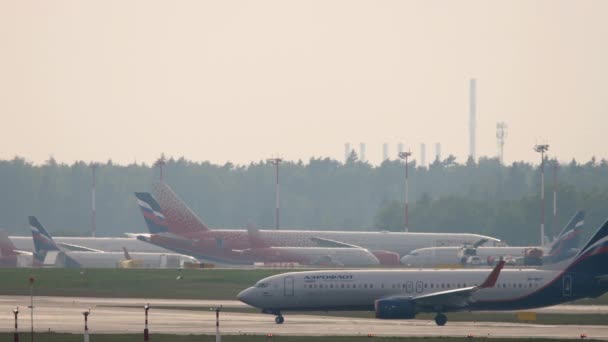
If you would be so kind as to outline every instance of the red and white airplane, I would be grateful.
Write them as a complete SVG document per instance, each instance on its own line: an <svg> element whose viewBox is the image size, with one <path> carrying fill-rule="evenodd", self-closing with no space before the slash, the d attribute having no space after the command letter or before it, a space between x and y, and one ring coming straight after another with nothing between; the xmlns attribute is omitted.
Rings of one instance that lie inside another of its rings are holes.
<svg viewBox="0 0 608 342"><path fill-rule="evenodd" d="M350 248L367 249L384 265L399 265L401 256L417 248L436 246L460 246L486 239L490 245L500 240L478 234L454 233L421 233L387 232L335 231L279 230L242 230L210 229L165 183L157 182L155 186L156 199L148 193L136 193L137 200L149 230L151 234L128 234L165 248L194 256L203 259L231 263L251 263L259 260L255 259L276 251L278 247ZM287 255L296 250L283 250L283 254ZM253 244L252 240L258 240L258 245Z"/></svg>

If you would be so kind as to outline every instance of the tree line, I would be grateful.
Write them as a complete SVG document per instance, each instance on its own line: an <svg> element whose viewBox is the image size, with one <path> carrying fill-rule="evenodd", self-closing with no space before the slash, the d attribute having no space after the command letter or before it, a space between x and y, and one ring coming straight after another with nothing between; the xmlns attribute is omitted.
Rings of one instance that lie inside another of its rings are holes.
<svg viewBox="0 0 608 342"><path fill-rule="evenodd" d="M513 244L533 244L539 241L540 206L539 195L539 167L522 161L502 166L497 159L487 158L459 163L452 155L424 167L417 166L415 161L409 163L410 231L431 232L470 232L496 236ZM342 162L328 158L312 158L307 161L285 161L281 163L281 227L285 229L354 230L403 230L404 166L402 161L388 160L377 166L361 162L354 152L347 161ZM51 158L39 166L17 156L10 160L0 160L0 226L13 234L28 235L27 215L36 215L51 233L58 235L88 235L91 227L91 169L89 163L79 162L67 165ZM248 165L218 164L191 161L184 158L169 158L164 168L165 180L209 226L217 228L242 228L249 224L262 228L274 228L275 186L275 168L266 161L253 162ZM584 163L549 160L545 163L547 235L553 233L552 210L552 180L553 164L557 167L558 214L556 224L559 229L577 209L586 209L590 234L608 215L608 163L605 159L597 162L594 158ZM119 165L109 161L97 165L96 219L98 236L119 236L125 232L145 232L145 226L133 195L134 191L151 191L151 183L158 178L158 168L142 163Z"/></svg>

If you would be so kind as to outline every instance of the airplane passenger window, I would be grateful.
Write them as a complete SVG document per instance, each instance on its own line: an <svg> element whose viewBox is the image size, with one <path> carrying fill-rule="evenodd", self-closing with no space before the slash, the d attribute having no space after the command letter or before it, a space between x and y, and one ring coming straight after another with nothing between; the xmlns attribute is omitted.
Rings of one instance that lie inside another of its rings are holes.
<svg viewBox="0 0 608 342"><path fill-rule="evenodd" d="M370 288L373 288L373 284L370 284Z"/></svg>
<svg viewBox="0 0 608 342"><path fill-rule="evenodd" d="M344 284L341 284L341 288L344 288L345 287Z"/></svg>
<svg viewBox="0 0 608 342"><path fill-rule="evenodd" d="M434 284L432 282L430 285L430 288L434 288Z"/></svg>
<svg viewBox="0 0 608 342"><path fill-rule="evenodd" d="M364 288L367 288L368 287L367 284L364 284Z"/></svg>
<svg viewBox="0 0 608 342"><path fill-rule="evenodd" d="M332 288L334 287L333 284L330 284L330 288L334 289Z"/></svg>
<svg viewBox="0 0 608 342"><path fill-rule="evenodd" d="M426 282L424 285L424 288L427 288L428 286L428 285Z"/></svg>

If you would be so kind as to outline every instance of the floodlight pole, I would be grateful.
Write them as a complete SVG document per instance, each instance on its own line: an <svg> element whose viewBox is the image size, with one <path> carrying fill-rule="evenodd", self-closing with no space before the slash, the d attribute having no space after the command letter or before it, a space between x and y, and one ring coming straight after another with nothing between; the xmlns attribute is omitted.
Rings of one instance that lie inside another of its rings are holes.
<svg viewBox="0 0 608 342"><path fill-rule="evenodd" d="M15 318L14 329L15 327L14 336L14 342L19 342L18 323L18 321L19 307L15 307L17 308L13 310L14 318Z"/></svg>
<svg viewBox="0 0 608 342"><path fill-rule="evenodd" d="M544 246L544 240L545 232L544 234L545 222L545 215L544 210L545 212L544 190L544 172L545 154L549 148L549 144L545 144L541 145L535 145L534 150L541 154L541 162L540 166L541 178L541 191L540 195L541 207L541 213L540 236L540 246Z"/></svg>
<svg viewBox="0 0 608 342"><path fill-rule="evenodd" d="M91 204L91 236L94 237L96 236L96 171L98 167L98 163L91 163L90 167L92 170L92 181Z"/></svg>
<svg viewBox="0 0 608 342"><path fill-rule="evenodd" d="M276 201L275 208L275 229L278 230L279 228L279 191L280 187L279 180L279 164L284 160L280 158L271 158L266 160L275 166L276 184L275 192L276 191L275 197Z"/></svg>
<svg viewBox="0 0 608 342"><path fill-rule="evenodd" d="M145 314L145 319L144 338L144 342L145 342L149 341L149 337L148 322L148 318L149 304L147 304L144 306Z"/></svg>
<svg viewBox="0 0 608 342"><path fill-rule="evenodd" d="M166 164L166 159L163 153L160 158L155 162L154 166L157 166L159 169L159 174L161 183L162 182L164 181L164 175L163 171L164 167Z"/></svg>
<svg viewBox="0 0 608 342"><path fill-rule="evenodd" d="M84 342L89 342L88 323L88 317L90 313L90 307L89 310L83 312L84 320Z"/></svg>
<svg viewBox="0 0 608 342"><path fill-rule="evenodd" d="M411 156L411 152L399 152L398 157L405 160L405 189L404 212L404 231L407 232L409 231L409 195L409 189L408 166L408 157Z"/></svg>
<svg viewBox="0 0 608 342"><path fill-rule="evenodd" d="M554 159L553 168L553 217L552 226L553 236L557 236L555 235L558 234L557 229L557 177L558 161Z"/></svg>

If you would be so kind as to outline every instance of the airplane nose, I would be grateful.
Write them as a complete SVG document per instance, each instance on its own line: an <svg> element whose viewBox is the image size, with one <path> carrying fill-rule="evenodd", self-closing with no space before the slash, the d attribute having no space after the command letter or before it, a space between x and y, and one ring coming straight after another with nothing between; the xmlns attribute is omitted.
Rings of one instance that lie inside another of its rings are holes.
<svg viewBox="0 0 608 342"><path fill-rule="evenodd" d="M249 288L242 291L237 295L237 299L248 305L254 306L256 306L251 303L252 299L252 292L251 288Z"/></svg>

